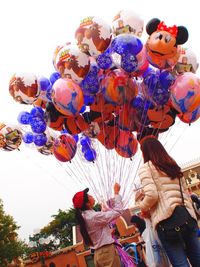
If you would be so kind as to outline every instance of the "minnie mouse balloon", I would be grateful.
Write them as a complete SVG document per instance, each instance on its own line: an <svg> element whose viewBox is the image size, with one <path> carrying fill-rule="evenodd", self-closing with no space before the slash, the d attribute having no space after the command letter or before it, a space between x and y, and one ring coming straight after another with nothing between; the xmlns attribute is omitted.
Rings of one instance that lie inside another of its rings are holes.
<svg viewBox="0 0 200 267"><path fill-rule="evenodd" d="M160 69L169 69L173 67L177 63L180 53L180 47L179 45L183 44L187 41L188 37L188 32L186 28L182 26L177 26L175 25L171 27L167 27L164 22L156 18L154 18L148 22L146 28L147 34L148 32L149 37L146 43L147 57L149 63L156 67Z"/></svg>

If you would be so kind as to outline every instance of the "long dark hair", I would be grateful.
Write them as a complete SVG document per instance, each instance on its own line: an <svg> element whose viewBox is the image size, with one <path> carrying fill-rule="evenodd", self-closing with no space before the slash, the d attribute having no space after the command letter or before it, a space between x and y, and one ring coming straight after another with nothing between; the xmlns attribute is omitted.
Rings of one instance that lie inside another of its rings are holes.
<svg viewBox="0 0 200 267"><path fill-rule="evenodd" d="M75 213L76 219L80 227L80 231L83 238L84 243L88 246L93 246L93 243L91 239L87 230L86 223L82 215L82 211L87 210L86 205L86 204L88 201L88 196L86 192L84 192L84 201L83 205L81 209L75 209Z"/></svg>
<svg viewBox="0 0 200 267"><path fill-rule="evenodd" d="M182 178L183 176L181 169L173 158L169 156L169 155L161 143L155 138L147 138L142 141L141 146L141 150L143 155L144 161L144 163L151 161L157 170L166 173L172 179L178 178Z"/></svg>
<svg viewBox="0 0 200 267"><path fill-rule="evenodd" d="M141 235L143 233L146 228L146 224L145 220L136 215L133 215L131 218L131 222L135 224L138 229Z"/></svg>

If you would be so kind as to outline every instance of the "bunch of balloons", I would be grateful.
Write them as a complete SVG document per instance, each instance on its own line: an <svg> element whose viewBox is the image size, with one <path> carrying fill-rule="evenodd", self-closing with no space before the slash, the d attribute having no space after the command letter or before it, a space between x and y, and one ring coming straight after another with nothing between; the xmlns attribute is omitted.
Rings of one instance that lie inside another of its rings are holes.
<svg viewBox="0 0 200 267"><path fill-rule="evenodd" d="M30 112L21 112L18 117L20 124L29 125L32 130L23 134L23 141L28 144L33 143L44 150L46 155L52 154L59 160L64 162L69 161L75 156L77 149L77 142L80 142L82 152L86 160L91 162L95 161L97 154L95 150L91 145L91 139L97 139L107 149L114 149L121 156L127 158L133 157L137 151L138 144L145 135L153 135L157 138L159 134L169 129L174 123L176 118L188 124L192 123L200 117L200 80L195 73L198 67L197 58L191 50L182 46L188 39L188 32L185 26L168 26L158 18L154 18L147 23L146 31L149 36L145 43L141 39L144 26L143 19L137 14L131 11L121 11L113 18L113 24L109 25L100 18L91 16L83 19L75 32L75 38L77 45L73 45L69 42L58 46L55 50L53 57L53 65L55 69L49 78L36 76L28 73L16 74L10 79L9 90L10 94L17 102L34 106ZM57 137L48 138L47 129L57 132ZM76 141L74 136L80 136Z"/></svg>

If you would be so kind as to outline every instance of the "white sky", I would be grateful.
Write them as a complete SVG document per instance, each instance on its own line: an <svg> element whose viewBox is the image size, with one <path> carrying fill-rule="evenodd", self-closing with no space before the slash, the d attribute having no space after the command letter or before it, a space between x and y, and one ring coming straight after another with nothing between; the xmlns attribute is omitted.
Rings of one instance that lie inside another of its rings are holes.
<svg viewBox="0 0 200 267"><path fill-rule="evenodd" d="M194 0L187 1L153 1L103 0L99 1L93 0L78 1L56 0L43 1L39 0L8 0L0 2L0 33L1 37L0 46L0 122L17 123L17 114L28 108L15 102L9 94L8 89L8 83L11 76L16 72L30 72L48 77L54 71L52 63L52 55L56 46L68 41L74 41L74 33L81 19L91 15L98 16L110 23L118 11L122 9L131 9L140 14L146 23L153 17L157 17L165 21L167 25L183 25L187 27L190 35L189 40L184 46L190 48L200 59L199 32L199 12L198 1ZM77 185L67 177L66 168L62 168L53 157L44 157L32 149L25 148L21 151L7 152L0 151L1 166L0 185L0 197L3 201L6 212L12 215L21 227L19 233L21 238L28 238L35 228L44 227L50 220L52 215L57 213L58 209L65 209L71 206L71 199L77 188L81 188L82 184ZM178 125L173 134L169 135L167 141L167 146L170 150L173 157L180 163L193 159L200 156L200 145L199 138L200 120L189 126L182 123ZM196 74L200 75L200 69Z"/></svg>

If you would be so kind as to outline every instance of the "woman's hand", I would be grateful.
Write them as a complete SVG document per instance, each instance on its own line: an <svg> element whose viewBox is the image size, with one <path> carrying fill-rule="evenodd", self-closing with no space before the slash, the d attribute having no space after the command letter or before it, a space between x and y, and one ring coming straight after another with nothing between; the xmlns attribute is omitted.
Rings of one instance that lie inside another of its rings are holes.
<svg viewBox="0 0 200 267"><path fill-rule="evenodd" d="M114 192L116 195L120 193L119 192L121 187L118 183L115 183L114 186Z"/></svg>
<svg viewBox="0 0 200 267"><path fill-rule="evenodd" d="M151 216L149 211L141 211L140 216L143 218L150 218Z"/></svg>

